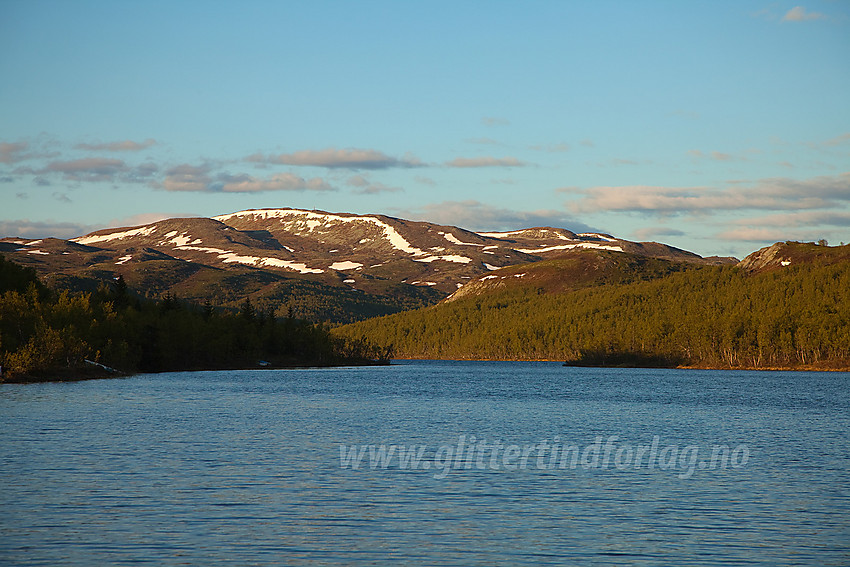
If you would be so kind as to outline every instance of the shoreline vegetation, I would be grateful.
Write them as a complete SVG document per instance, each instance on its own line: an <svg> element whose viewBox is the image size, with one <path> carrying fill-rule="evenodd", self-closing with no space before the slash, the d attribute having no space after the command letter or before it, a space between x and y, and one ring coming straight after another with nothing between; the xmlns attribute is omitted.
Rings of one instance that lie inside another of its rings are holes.
<svg viewBox="0 0 850 567"><path fill-rule="evenodd" d="M850 372L850 365L840 363L836 364L828 362L806 365L769 367L765 366L757 367L740 366L736 367L688 365L654 365L622 363L618 364L591 364L578 361L569 361L537 359L440 359L448 361L469 362L554 362L568 368L630 368L698 370L739 371L783 371L806 372ZM25 384L49 382L72 382L88 380L130 378L143 372L125 372L115 369L111 371L90 367L58 368L35 375L15 375L3 377L0 383L15 384ZM361 362L348 362L340 364L293 364L281 366L259 365L247 367L217 368L218 369L203 368L184 370L165 370L156 372L169 372L231 370L285 370L350 366L385 366L392 365L392 360L370 360ZM394 360L435 360L433 359L403 358Z"/></svg>
<svg viewBox="0 0 850 567"><path fill-rule="evenodd" d="M91 380L129 378L141 374L176 372L197 372L222 371L255 370L288 370L314 368L350 367L363 366L386 366L392 363L388 360L366 360L364 361L349 361L342 363L314 364L308 363L278 366L264 365L224 367L220 368L202 368L152 371L144 372L140 371L126 372L115 369L108 371L101 368L83 367L49 369L35 374L23 374L3 375L0 380L0 384L28 384L50 382L73 382Z"/></svg>
<svg viewBox="0 0 850 567"><path fill-rule="evenodd" d="M725 366L696 365L646 364L624 362L618 363L588 363L576 360L571 360L539 358L514 358L510 359L482 358L448 358L440 359L407 357L398 357L393 359L411 361L421 360L426 361L435 360L465 362L544 362L561 363L563 367L584 368L635 368L658 369L700 370L745 371L795 371L828 372L850 372L850 363L825 361L817 364L790 366L763 366L759 367L745 366L737 366L733 367ZM387 363L392 365L392 360Z"/></svg>
<svg viewBox="0 0 850 567"><path fill-rule="evenodd" d="M290 317L277 319L270 312L255 310L248 297L238 312L218 310L209 303L199 306L169 296L158 301L136 298L120 277L95 292L74 293L48 290L37 278L34 270L7 261L0 254L0 382L25 382L71 380L124 376L139 373L176 371L386 364L392 356L392 349L377 347L365 339L333 337L327 326Z"/></svg>

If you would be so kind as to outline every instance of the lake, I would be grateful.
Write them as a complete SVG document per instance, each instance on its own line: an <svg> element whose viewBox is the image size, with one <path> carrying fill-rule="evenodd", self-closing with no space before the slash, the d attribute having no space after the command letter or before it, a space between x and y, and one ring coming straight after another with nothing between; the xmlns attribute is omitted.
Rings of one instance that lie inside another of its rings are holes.
<svg viewBox="0 0 850 567"><path fill-rule="evenodd" d="M404 361L385 367L142 374L124 379L0 386L0 565L283 565L287 564L574 565L848 565L850 560L850 373L568 368L556 363Z"/></svg>

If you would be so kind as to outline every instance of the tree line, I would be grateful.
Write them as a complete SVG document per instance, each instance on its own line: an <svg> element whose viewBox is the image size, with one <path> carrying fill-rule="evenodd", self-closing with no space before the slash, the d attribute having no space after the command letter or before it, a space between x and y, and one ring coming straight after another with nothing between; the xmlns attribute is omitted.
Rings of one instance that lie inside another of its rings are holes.
<svg viewBox="0 0 850 567"><path fill-rule="evenodd" d="M676 272L652 280L600 285L554 295L532 287L504 290L340 327L333 331L340 337L366 335L378 345L392 346L400 358L562 360L578 365L687 366L730 368L806 367L817 368L850 368L850 261L826 265L804 264L756 274L748 273L736 267L705 266Z"/></svg>
<svg viewBox="0 0 850 567"><path fill-rule="evenodd" d="M159 300L142 299L131 292L121 277L93 292L52 291L38 280L34 271L6 260L0 255L0 363L3 379L11 380L75 378L112 369L123 373L256 367L266 365L273 367L313 365L366 364L387 361L391 354L388 349L376 347L361 337L334 337L327 327L292 317L278 318L268 309L256 310L247 297L238 311L227 311L216 308L209 303L197 305L169 296Z"/></svg>

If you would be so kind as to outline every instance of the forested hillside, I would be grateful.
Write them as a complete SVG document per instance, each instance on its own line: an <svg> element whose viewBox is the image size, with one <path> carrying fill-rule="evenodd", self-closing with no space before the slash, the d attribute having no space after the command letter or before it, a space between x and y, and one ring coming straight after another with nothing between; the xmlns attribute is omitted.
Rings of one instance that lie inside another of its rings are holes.
<svg viewBox="0 0 850 567"><path fill-rule="evenodd" d="M846 258L850 247L830 248L789 244L786 248L794 263L777 256L776 268L753 272L737 267L699 266L647 272L646 280L605 279L593 285L552 293L552 284L530 284L496 287L477 295L466 295L436 306L365 321L336 329L336 335L352 337L365 335L380 345L393 345L397 357L461 359L539 359L564 360L575 364L770 368L775 367L850 368L850 262ZM508 278L504 281L534 281L532 265L523 278Z"/></svg>
<svg viewBox="0 0 850 567"><path fill-rule="evenodd" d="M104 374L106 366L123 372L257 367L261 360L271 366L348 364L367 363L388 357L387 351L378 351L362 341L333 338L325 327L289 317L277 319L264 311L257 311L246 298L239 313L219 311L211 305L197 306L168 297L160 301L143 300L133 296L121 279L92 293L52 292L39 282L34 271L7 261L0 255L0 363L4 380L65 379Z"/></svg>

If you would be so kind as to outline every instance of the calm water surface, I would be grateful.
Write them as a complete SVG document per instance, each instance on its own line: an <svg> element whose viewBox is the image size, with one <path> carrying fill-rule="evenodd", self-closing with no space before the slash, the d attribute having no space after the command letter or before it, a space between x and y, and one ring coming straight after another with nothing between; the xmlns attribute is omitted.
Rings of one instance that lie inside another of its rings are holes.
<svg viewBox="0 0 850 567"><path fill-rule="evenodd" d="M0 386L0 565L276 565L280 564L597 565L718 565L723 564L850 565L850 373L828 373L578 369L547 363L404 362L391 367L156 374L116 380ZM379 462L381 447L422 447L419 465ZM550 459L555 447L541 448L543 442L577 450L579 461ZM656 441L652 464L633 462L638 446L650 447ZM709 464L714 447L735 459ZM599 440L609 445L605 465ZM359 465L346 457L362 455Z"/></svg>

